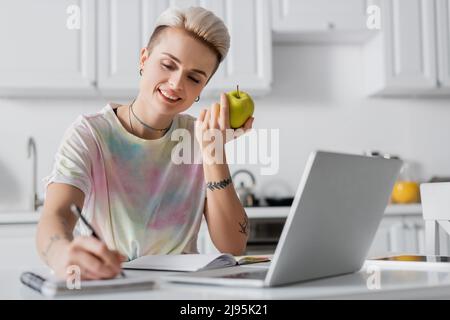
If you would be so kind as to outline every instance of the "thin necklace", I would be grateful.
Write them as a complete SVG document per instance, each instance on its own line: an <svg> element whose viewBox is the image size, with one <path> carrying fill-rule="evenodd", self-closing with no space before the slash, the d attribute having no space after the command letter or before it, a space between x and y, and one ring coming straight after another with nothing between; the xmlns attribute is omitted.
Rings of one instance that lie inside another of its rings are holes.
<svg viewBox="0 0 450 320"><path fill-rule="evenodd" d="M138 118L133 109L133 105L135 101L134 99L133 101L130 105L129 110L131 110L131 112L138 122L146 128L150 130L161 132L165 132L165 131L169 130L172 124L173 120L172 121L170 125L166 128L162 129L157 129L152 127L148 125ZM131 117L130 112L129 111L129 117L130 125L133 132L134 130L132 126Z"/></svg>
<svg viewBox="0 0 450 320"><path fill-rule="evenodd" d="M131 115L130 110L131 106L130 104L129 113L129 121L132 132L133 134L134 131L131 120Z"/></svg>

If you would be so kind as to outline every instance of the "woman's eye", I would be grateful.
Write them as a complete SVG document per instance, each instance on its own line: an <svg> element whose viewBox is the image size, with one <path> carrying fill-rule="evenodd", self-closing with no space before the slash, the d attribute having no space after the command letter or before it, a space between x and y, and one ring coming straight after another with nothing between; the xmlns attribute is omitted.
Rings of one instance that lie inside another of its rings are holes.
<svg viewBox="0 0 450 320"><path fill-rule="evenodd" d="M196 83L199 83L200 81L192 77L189 77L190 79Z"/></svg>
<svg viewBox="0 0 450 320"><path fill-rule="evenodd" d="M174 70L174 67L171 65L166 64L162 63L161 64L161 65L164 69L169 70ZM200 80L198 80L195 78L191 76L187 77L192 81L198 84L199 82L200 84Z"/></svg>
<svg viewBox="0 0 450 320"><path fill-rule="evenodd" d="M163 64L162 65L165 69L172 70L173 68L171 65Z"/></svg>

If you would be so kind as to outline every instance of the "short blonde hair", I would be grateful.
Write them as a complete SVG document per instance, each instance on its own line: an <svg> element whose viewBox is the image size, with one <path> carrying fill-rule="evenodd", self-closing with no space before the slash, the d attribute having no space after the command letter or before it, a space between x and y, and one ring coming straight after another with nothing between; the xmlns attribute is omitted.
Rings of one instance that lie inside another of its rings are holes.
<svg viewBox="0 0 450 320"><path fill-rule="evenodd" d="M228 52L230 45L230 38L228 30L223 21L212 12L201 7L194 7L184 8L170 7L160 15L156 22L155 28L150 38L147 48L150 52L156 43L159 35L164 28L169 27L174 27L183 29L196 38L200 40L204 43L216 53L218 58L218 65L224 60Z"/></svg>

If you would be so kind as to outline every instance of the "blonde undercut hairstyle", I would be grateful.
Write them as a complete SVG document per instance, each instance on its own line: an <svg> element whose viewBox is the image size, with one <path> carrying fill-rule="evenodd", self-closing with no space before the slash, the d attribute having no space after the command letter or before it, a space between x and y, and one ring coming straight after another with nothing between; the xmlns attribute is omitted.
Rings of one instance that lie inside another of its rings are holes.
<svg viewBox="0 0 450 320"><path fill-rule="evenodd" d="M227 28L223 21L212 12L202 7L192 7L184 8L170 7L161 14L158 18L153 32L148 43L147 48L150 54L158 41L159 36L165 28L170 27L183 29L195 38L201 41L216 53L217 57L217 64L213 74L214 74L220 63L226 58L230 45L230 36Z"/></svg>

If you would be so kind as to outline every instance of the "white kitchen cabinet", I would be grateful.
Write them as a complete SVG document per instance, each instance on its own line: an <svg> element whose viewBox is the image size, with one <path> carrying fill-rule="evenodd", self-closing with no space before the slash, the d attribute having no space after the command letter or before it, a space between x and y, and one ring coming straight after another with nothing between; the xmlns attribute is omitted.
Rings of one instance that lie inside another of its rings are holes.
<svg viewBox="0 0 450 320"><path fill-rule="evenodd" d="M270 2L272 3L272 26L274 33L274 38L276 42L296 41L321 42L361 42L371 37L375 32L368 29L366 25L367 17L367 7L370 2L363 0L317 0L313 1L307 0L275 0Z"/></svg>
<svg viewBox="0 0 450 320"><path fill-rule="evenodd" d="M372 96L422 96L448 94L449 78L449 29L448 20L449 14L448 10L449 0L381 0L381 32L366 44L364 50L366 85L366 92Z"/></svg>
<svg viewBox="0 0 450 320"><path fill-rule="evenodd" d="M0 1L0 37L1 41L0 78L0 95L8 97L23 96L73 96L80 95L89 96L95 94L95 2L90 0L39 0ZM80 17L79 29L77 29L77 17Z"/></svg>
<svg viewBox="0 0 450 320"><path fill-rule="evenodd" d="M389 254L407 253L414 254L425 254L425 232L424 221L421 215L412 215L405 213L404 215L394 216L388 216L384 217L377 232L368 255L370 257L381 256ZM449 242L445 235L441 235L441 254L446 255L448 254L448 249L450 249Z"/></svg>
<svg viewBox="0 0 450 320"><path fill-rule="evenodd" d="M422 209L420 204L414 204L412 205L389 205L380 224L368 253L368 257L383 256L389 254L398 253L425 254L425 237L424 222L422 216ZM250 221L250 233L248 250L250 254L272 254L274 253L277 240L280 234L285 220L290 211L290 207L246 207L245 209ZM216 253L219 251L215 247L210 238L207 227L206 222L203 221L199 232L198 241L198 248L201 253ZM450 241L448 236L441 232L441 255L449 255L450 251ZM260 246L256 244L258 240L269 240L267 239L275 240L269 245L267 241L262 242Z"/></svg>
<svg viewBox="0 0 450 320"><path fill-rule="evenodd" d="M145 47L151 34L153 27L158 15L166 8L166 4L160 1L140 0L123 1L111 0L98 0L98 32L99 36L97 56L98 66L98 86L101 94L111 96L136 96L139 86L139 69L140 71L139 57L141 48Z"/></svg>
<svg viewBox="0 0 450 320"><path fill-rule="evenodd" d="M406 89L407 92L412 89L418 90L431 89L436 86L435 16L434 7L434 2L429 0L389 0L383 2L382 11L382 16L385 16L383 29L385 29L386 45L385 57L386 59L386 82L388 87L399 90Z"/></svg>
<svg viewBox="0 0 450 320"><path fill-rule="evenodd" d="M231 47L227 57L203 92L201 96L217 96L218 92L233 89L237 83L241 88L254 94L266 93L270 88L272 78L271 61L271 35L270 30L269 7L267 0L259 1L244 1L240 2L221 0L186 1L149 0L117 1L99 0L99 10L98 87L101 93L108 96L133 97L137 94L139 78L139 54L142 47L146 46L158 15L169 6L202 6L212 11L223 19L229 30L231 37Z"/></svg>
<svg viewBox="0 0 450 320"><path fill-rule="evenodd" d="M441 88L445 88L450 90L450 0L437 0L437 31L438 53L438 66L439 64L438 73L438 83Z"/></svg>
<svg viewBox="0 0 450 320"><path fill-rule="evenodd" d="M231 34L231 47L228 56L201 95L217 97L219 92L232 90L237 85L256 96L269 92L272 80L272 58L270 17L268 0L253 1L201 0L194 1L144 0L119 1L115 0L42 0L37 2L32 0L5 0L0 3L0 37L2 41L2 50L0 62L0 96L9 97L43 96L48 97L76 97L97 96L131 98L137 96L139 80L139 50L147 44L158 15L169 6L184 6L199 5L211 10L224 20ZM79 8L80 29L69 29L67 25L77 13Z"/></svg>
<svg viewBox="0 0 450 320"><path fill-rule="evenodd" d="M381 221L378 229L375 236L368 254L369 257L382 256L389 252L396 251L401 247L402 243L401 230L402 232L403 226L402 219L398 217L386 217Z"/></svg>
<svg viewBox="0 0 450 320"><path fill-rule="evenodd" d="M1 268L10 268L29 269L35 267L41 267L44 265L38 255L35 243L36 227L37 226L34 222L29 224L0 224L0 246L1 264Z"/></svg>
<svg viewBox="0 0 450 320"><path fill-rule="evenodd" d="M268 0L246 1L214 0L208 0L204 1L199 1L205 7L213 11L223 19L229 30L231 41L231 46L227 57L219 68L216 74L205 89L208 95L212 95L216 96L221 91L234 89L238 83L241 89L250 92L255 96L268 93L270 91L272 80L272 39L271 32L270 15L269 11L270 7Z"/></svg>

